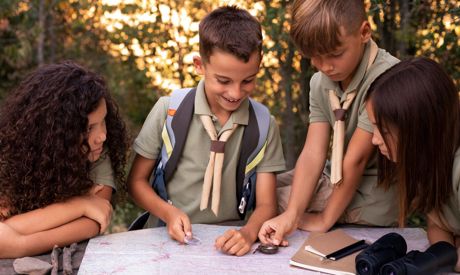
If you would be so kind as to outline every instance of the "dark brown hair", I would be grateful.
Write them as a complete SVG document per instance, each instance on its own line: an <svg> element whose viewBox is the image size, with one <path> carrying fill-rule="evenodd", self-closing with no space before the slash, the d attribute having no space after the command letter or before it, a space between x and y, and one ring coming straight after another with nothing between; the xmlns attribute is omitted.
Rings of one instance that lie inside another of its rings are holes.
<svg viewBox="0 0 460 275"><path fill-rule="evenodd" d="M247 11L234 6L225 6L216 9L210 13L200 22L199 29L199 42L201 58L207 63L214 50L218 49L231 54L247 63L251 55L255 52L262 52L262 33L260 23Z"/></svg>
<svg viewBox="0 0 460 275"><path fill-rule="evenodd" d="M378 77L370 87L367 97L373 107L377 127L382 134L389 129L397 129L392 133L396 141L396 156L390 156L397 159L395 164L380 154L379 161L379 183L389 187L396 179L399 192L400 217L399 222L402 227L408 213L414 211L421 213L427 213L433 210L441 211L443 205L452 193L452 171L455 152L460 144L460 112L459 95L452 80L436 61L425 58L413 58L399 63ZM389 144L383 135L385 145Z"/></svg>
<svg viewBox="0 0 460 275"><path fill-rule="evenodd" d="M347 35L358 31L363 22L367 20L364 4L364 0L295 0L292 9L292 21L290 34L293 40L302 54L307 57L311 57L320 54L326 54L332 52L341 46L340 37L340 28L342 25L345 29Z"/></svg>
<svg viewBox="0 0 460 275"><path fill-rule="evenodd" d="M91 164L88 159L89 145L85 139L88 125L88 115L96 109L101 99L105 99L107 110L106 118L107 136L105 143L119 189L125 190L124 186L126 155L128 144L125 125L118 112L118 108L108 91L104 80L98 75L72 62L68 61L62 63L43 66L28 75L6 99L0 111L0 209L9 209L9 215L19 214L76 196L86 194L93 185L89 177Z"/></svg>

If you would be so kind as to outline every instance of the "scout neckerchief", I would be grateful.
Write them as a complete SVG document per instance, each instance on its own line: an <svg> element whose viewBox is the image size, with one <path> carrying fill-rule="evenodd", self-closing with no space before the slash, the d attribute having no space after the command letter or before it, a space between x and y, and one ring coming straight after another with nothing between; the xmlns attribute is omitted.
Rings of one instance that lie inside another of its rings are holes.
<svg viewBox="0 0 460 275"><path fill-rule="evenodd" d="M340 101L336 94L334 90L329 90L329 98L331 107L334 113L335 118L332 150L331 165L331 183L335 185L341 182L342 178L342 166L344 149L345 127L345 122L346 112L351 105L357 93L357 89L354 90L346 94L346 99L341 107ZM376 44L373 40L370 40L370 51L368 63L366 70L367 71L374 61L376 57L378 52L378 48Z"/></svg>
<svg viewBox="0 0 460 275"><path fill-rule="evenodd" d="M220 199L220 193L222 177L222 170L224 159L225 146L226 142L238 126L239 125L235 123L231 129L224 131L218 139L215 127L210 116L208 115L201 115L200 118L206 131L211 139L211 144L209 162L207 166L204 178L203 188L200 206L200 210L203 210L207 208L211 187L212 184L212 202L211 209L217 217L218 214Z"/></svg>

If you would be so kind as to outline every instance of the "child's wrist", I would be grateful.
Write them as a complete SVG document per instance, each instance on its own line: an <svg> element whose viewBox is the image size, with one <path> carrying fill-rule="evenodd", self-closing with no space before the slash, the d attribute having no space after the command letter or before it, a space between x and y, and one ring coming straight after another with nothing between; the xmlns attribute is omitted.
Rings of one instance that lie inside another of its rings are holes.
<svg viewBox="0 0 460 275"><path fill-rule="evenodd" d="M87 201L85 201L82 197L78 196L71 198L69 202L70 202L72 210L73 209L78 209L78 213L80 213L80 216L84 216L86 212L86 205Z"/></svg>
<svg viewBox="0 0 460 275"><path fill-rule="evenodd" d="M291 208L287 208L285 212L284 213L288 218L289 220L298 222L300 218L301 214L298 210L292 207Z"/></svg>
<svg viewBox="0 0 460 275"><path fill-rule="evenodd" d="M239 230L245 237L246 235L248 239L251 243L251 244L255 242L257 240L258 236L258 230L250 230L246 225Z"/></svg>
<svg viewBox="0 0 460 275"><path fill-rule="evenodd" d="M172 205L171 204L167 204L163 209L162 213L161 213L157 216L167 224L171 221L170 220L175 218L176 214L178 209Z"/></svg>
<svg viewBox="0 0 460 275"><path fill-rule="evenodd" d="M78 196L71 198L69 201L71 209L77 209L79 210L75 213L78 213L78 216L81 217L86 216L87 218L88 205L90 202L90 200L86 197L85 199L85 196Z"/></svg>

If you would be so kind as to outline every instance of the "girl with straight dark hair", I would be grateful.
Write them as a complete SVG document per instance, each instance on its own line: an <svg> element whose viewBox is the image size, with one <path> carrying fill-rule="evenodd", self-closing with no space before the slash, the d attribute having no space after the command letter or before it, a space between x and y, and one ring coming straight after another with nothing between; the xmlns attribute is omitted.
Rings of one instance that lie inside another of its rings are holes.
<svg viewBox="0 0 460 275"><path fill-rule="evenodd" d="M414 212L427 214L428 236L430 243L446 241L460 248L460 113L459 94L452 80L435 61L425 58L414 58L398 63L374 81L369 90L366 107L370 120L374 124L373 144L377 146L381 153L379 157L379 182L385 186L396 184L399 190L399 223L403 227L407 215ZM456 270L460 271L460 262L457 262Z"/></svg>

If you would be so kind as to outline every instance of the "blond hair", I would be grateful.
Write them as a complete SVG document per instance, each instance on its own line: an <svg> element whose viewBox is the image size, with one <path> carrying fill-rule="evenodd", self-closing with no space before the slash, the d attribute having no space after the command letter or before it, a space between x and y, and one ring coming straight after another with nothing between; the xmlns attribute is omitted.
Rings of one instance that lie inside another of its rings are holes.
<svg viewBox="0 0 460 275"><path fill-rule="evenodd" d="M295 0L293 4L292 13L292 22L290 35L300 51L304 56L309 57L316 55L329 53L341 46L340 38L342 26L347 35L358 31L363 22L367 20L363 0Z"/></svg>

